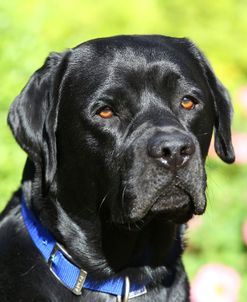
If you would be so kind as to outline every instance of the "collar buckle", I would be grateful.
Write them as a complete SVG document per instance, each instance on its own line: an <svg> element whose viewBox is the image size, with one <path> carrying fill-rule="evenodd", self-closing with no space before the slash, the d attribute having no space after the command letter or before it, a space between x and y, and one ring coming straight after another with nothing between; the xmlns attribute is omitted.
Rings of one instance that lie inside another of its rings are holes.
<svg viewBox="0 0 247 302"><path fill-rule="evenodd" d="M74 294L79 296L82 292L81 293L82 288L87 276L87 272L81 269L80 270L79 275L75 284L73 288L68 287L57 275L55 271L53 269L53 263L57 252L60 252L66 258L71 262L72 262L72 258L67 252L64 248L63 246L56 242L50 255L48 260L48 264L49 268L52 273L59 281L59 282L64 283L62 284L74 293Z"/></svg>

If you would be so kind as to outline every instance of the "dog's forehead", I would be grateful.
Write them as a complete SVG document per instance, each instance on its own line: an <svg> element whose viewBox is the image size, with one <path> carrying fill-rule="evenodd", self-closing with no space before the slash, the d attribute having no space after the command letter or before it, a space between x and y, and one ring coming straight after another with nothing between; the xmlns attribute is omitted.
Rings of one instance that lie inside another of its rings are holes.
<svg viewBox="0 0 247 302"><path fill-rule="evenodd" d="M187 50L186 43L182 43L183 39L170 38L157 36L117 36L119 37L106 38L89 41L80 45L72 50L71 63L70 67L72 78L74 73L79 81L86 80L86 82L95 83L95 87L107 82L108 80L112 87L114 83L122 85L137 85L137 89L143 84L149 83L150 84L154 83L156 88L160 86L171 86L180 79L185 79L186 81L196 85L199 81L203 82L203 78L198 72L198 67L191 55Z"/></svg>
<svg viewBox="0 0 247 302"><path fill-rule="evenodd" d="M73 57L75 62L82 63L93 66L94 64L99 68L103 66L106 69L111 62L111 68L118 67L120 66L126 69L132 67L133 69L137 67L145 67L149 64L155 63L159 63L159 67L165 70L170 68L174 69L175 66L183 66L184 68L189 65L183 63L188 55L186 50L188 47L182 44L180 40L185 40L183 39L172 38L157 36L117 36L115 37L98 39L89 41L82 44L73 49L74 54Z"/></svg>

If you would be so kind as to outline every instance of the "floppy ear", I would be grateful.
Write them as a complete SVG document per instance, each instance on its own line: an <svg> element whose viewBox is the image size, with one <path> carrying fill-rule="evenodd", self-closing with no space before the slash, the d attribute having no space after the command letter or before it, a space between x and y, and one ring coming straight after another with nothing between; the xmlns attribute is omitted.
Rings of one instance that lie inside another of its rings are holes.
<svg viewBox="0 0 247 302"><path fill-rule="evenodd" d="M204 75L207 81L208 86L212 96L214 99L214 103L216 115L215 120L215 150L218 155L224 162L229 163L234 162L235 158L234 151L231 138L231 123L233 112L233 110L230 97L228 92L221 82L217 78L210 64L202 52L189 40L185 39L190 44L189 47L190 52L192 53L201 67Z"/></svg>
<svg viewBox="0 0 247 302"><path fill-rule="evenodd" d="M63 62L65 61L65 54L52 53L46 60L43 66L32 75L29 81L20 94L16 98L11 106L8 117L8 122L16 140L23 149L27 152L28 156L35 165L35 167L42 167L41 171L43 179L48 187L51 183L55 174L57 161L56 158L56 142L55 135L57 124L57 119L59 99L59 89L62 77L64 73L65 65Z"/></svg>
<svg viewBox="0 0 247 302"><path fill-rule="evenodd" d="M211 86L215 96L215 107L216 111L215 130L215 140L214 142L215 150L218 155L224 162L229 163L233 163L235 160L235 156L231 138L231 123L233 112L230 96L228 92L222 84L214 75L210 69L209 72L209 82L211 82Z"/></svg>

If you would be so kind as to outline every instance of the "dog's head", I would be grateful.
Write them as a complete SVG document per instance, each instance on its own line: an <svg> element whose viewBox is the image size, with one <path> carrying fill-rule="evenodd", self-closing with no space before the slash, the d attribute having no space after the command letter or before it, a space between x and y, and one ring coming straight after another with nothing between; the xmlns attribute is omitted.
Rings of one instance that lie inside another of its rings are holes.
<svg viewBox="0 0 247 302"><path fill-rule="evenodd" d="M164 219L180 222L186 221L194 214L203 214L206 204L205 192L206 184L204 165L214 127L215 133L215 149L220 158L229 164L234 161L230 129L232 110L228 93L216 77L205 57L189 40L157 36L120 36L86 42L62 54L50 54L43 67L36 72L12 105L9 115L9 123L17 141L26 152L38 171L43 194L53 194L71 214L79 219L80 215L95 217L100 208L113 222L124 225L129 225L146 221L156 215L162 215Z"/></svg>

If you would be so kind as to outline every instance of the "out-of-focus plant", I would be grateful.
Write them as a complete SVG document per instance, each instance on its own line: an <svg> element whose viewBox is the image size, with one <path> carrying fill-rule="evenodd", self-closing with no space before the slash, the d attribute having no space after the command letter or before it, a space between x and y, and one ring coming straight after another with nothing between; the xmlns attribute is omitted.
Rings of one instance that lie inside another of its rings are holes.
<svg viewBox="0 0 247 302"><path fill-rule="evenodd" d="M237 93L237 98L240 104L240 106L243 110L246 117L247 117L247 86L244 86L240 88Z"/></svg>
<svg viewBox="0 0 247 302"><path fill-rule="evenodd" d="M243 224L243 230L242 228L243 236L243 240L245 245L247 246L247 219L246 219Z"/></svg>
<svg viewBox="0 0 247 302"><path fill-rule="evenodd" d="M245 223L247 215L247 164L238 164L234 166L228 166L216 159L209 158L207 162L208 186L207 192L208 204L206 213L202 216L193 218L188 227L187 236L187 247L184 258L185 262L185 266L189 274L191 281L203 265L217 262L229 266L238 271L242 279L240 291L239 301L244 302L247 296L247 288L243 285L247 284L247 248L244 240L245 232Z"/></svg>

